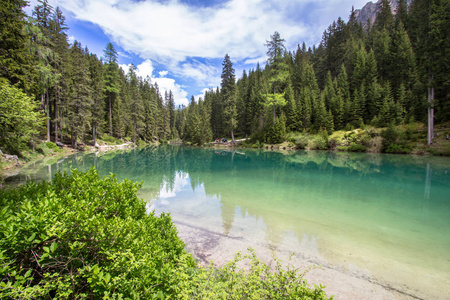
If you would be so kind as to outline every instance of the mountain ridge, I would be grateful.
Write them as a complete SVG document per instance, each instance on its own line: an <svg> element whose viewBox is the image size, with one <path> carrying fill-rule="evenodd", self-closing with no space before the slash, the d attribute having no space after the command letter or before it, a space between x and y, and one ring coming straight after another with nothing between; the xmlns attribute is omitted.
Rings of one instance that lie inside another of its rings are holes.
<svg viewBox="0 0 450 300"><path fill-rule="evenodd" d="M356 20L362 24L362 25L366 26L370 20L370 24L374 24L376 17L378 13L378 7L382 0L380 0L375 3L371 1L370 1L364 5L361 9L355 9L354 13L355 13ZM399 0L390 0L389 2L390 4L392 13L395 15ZM407 0L407 4L408 8L409 8L412 2L412 0Z"/></svg>

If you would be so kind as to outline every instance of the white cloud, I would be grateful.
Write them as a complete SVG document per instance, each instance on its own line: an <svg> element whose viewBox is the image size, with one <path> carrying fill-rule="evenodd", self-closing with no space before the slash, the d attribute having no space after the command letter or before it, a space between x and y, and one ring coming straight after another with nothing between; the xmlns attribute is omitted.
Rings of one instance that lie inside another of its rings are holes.
<svg viewBox="0 0 450 300"><path fill-rule="evenodd" d="M159 73L160 77L165 77L168 73L168 71L164 70L166 71L160 71Z"/></svg>
<svg viewBox="0 0 450 300"><path fill-rule="evenodd" d="M259 62L261 64L262 64L267 60L265 56L260 56L262 57L250 58L245 60L244 63L245 64L251 64L251 65L255 64Z"/></svg>
<svg viewBox="0 0 450 300"><path fill-rule="evenodd" d="M348 19L352 5L360 9L368 0L229 0L215 6L206 7L190 6L180 0L147 0L143 1L127 0L48 0L53 7L60 6L74 19L90 22L99 26L110 38L116 44L125 51L135 54L146 61L156 61L167 69L173 77L188 80L194 80L198 88L203 87L217 87L220 83L220 68L216 64L208 63L209 59L219 59L228 53L233 61L238 61L249 65L258 61L264 64L266 52L265 41L277 30L286 41L286 47L290 50L296 50L296 45L305 41L308 46L320 41L322 33L331 22L341 16L344 20ZM155 80L163 85L177 87L179 99L185 99L182 87L169 80L162 80L167 74L163 70ZM139 71L147 74L154 72L143 65ZM31 0L32 7L37 0Z"/></svg>
<svg viewBox="0 0 450 300"><path fill-rule="evenodd" d="M204 99L205 93L211 90L210 88L205 88L203 89L202 89L200 94L194 96L195 101L198 102L200 98Z"/></svg>
<svg viewBox="0 0 450 300"><path fill-rule="evenodd" d="M175 105L188 105L187 92L183 88L183 87L176 83L175 80L176 79L164 77L154 77L153 74L154 68L151 60L147 59L136 67L136 72L139 77L145 78L149 77L152 83L157 83L162 97L167 92L172 91L175 101ZM127 73L131 64L120 64L119 66ZM165 76L167 73L167 71L163 71L158 73L161 75L162 72Z"/></svg>
<svg viewBox="0 0 450 300"><path fill-rule="evenodd" d="M114 41L122 46L125 50L137 53L145 59L150 58L165 64L185 61L186 57L200 57L215 58L222 57L228 52L232 58L241 59L249 56L253 57L265 55L264 41L277 29L288 40L292 40L296 37L300 37L306 30L299 20L291 20L284 18L283 14L273 9L278 1L254 0L231 0L217 7L199 8L194 8L175 0L162 2L158 1L105 0L76 1L69 0L55 0L55 2L74 14L76 18L99 25ZM284 1L290 3L294 0ZM299 26L294 26L296 22Z"/></svg>
<svg viewBox="0 0 450 300"><path fill-rule="evenodd" d="M67 39L69 44L74 44L72 43L76 40L74 36L72 35L67 38L69 39Z"/></svg>

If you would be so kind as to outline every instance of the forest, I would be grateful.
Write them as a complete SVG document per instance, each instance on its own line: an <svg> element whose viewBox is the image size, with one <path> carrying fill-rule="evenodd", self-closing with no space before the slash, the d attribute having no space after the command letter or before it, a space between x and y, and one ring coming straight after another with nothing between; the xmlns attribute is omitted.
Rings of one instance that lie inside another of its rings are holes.
<svg viewBox="0 0 450 300"><path fill-rule="evenodd" d="M362 24L356 21L354 9L351 10L348 22L340 18L332 23L324 32L320 44L309 47L302 42L295 51L287 51L281 33L275 32L266 42L268 60L237 77L229 54L224 56L220 87L211 89L196 102L193 96L188 106L176 107L172 92L161 94L157 85L148 78L140 78L132 65L126 73L118 66L118 53L111 42L106 45L103 57L98 57L77 41L69 45L65 18L60 9L51 7L47 0L39 0L30 17L22 10L28 3L24 0L10 0L0 6L0 91L1 123L0 142L3 151L17 155L24 149L35 148L41 139L69 144L76 148L81 144L96 145L99 139L106 141L126 140L134 143L173 140L200 145L218 138L250 137L254 142L281 143L289 132L315 133L358 128L368 125L379 127L417 122L426 123L429 110L433 107L435 123L444 123L450 121L449 84L450 7L447 1L414 0L409 8L404 0L399 1L393 14L388 0L380 1L377 19L373 24Z"/></svg>

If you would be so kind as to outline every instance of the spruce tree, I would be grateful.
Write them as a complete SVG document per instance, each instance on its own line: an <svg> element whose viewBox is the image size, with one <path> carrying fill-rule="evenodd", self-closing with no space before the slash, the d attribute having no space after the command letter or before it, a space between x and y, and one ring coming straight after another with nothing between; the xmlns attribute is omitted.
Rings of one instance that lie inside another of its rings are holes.
<svg viewBox="0 0 450 300"><path fill-rule="evenodd" d="M75 41L70 51L71 67L70 80L71 78L69 96L70 101L68 105L69 110L68 115L70 122L70 129L73 148L77 148L80 135L84 134L85 127L90 120L92 112L91 110L92 104L92 91L88 60L87 55L79 42Z"/></svg>
<svg viewBox="0 0 450 300"><path fill-rule="evenodd" d="M24 27L26 24L26 16L22 9L28 4L26 0L8 0L1 3L0 8L0 81L8 80L12 85L19 84L19 87L28 92L31 89L30 82L32 82L34 70L30 56L26 45L28 38L24 33Z"/></svg>
<svg viewBox="0 0 450 300"><path fill-rule="evenodd" d="M92 96L92 105L90 109L92 112L92 119L91 123L92 127L92 135L94 146L97 146L97 137L103 127L105 111L104 111L103 74L103 67L102 63L98 59L96 55L90 53L89 58L89 63L90 77Z"/></svg>
<svg viewBox="0 0 450 300"><path fill-rule="evenodd" d="M104 90L107 96L108 114L109 130L109 134L112 135L113 133L113 124L112 120L113 108L113 103L115 99L119 93L118 73L117 56L117 52L112 44L113 43L108 43L104 51L105 59L104 84Z"/></svg>
<svg viewBox="0 0 450 300"><path fill-rule="evenodd" d="M275 128L276 116L276 105L285 106L284 96L278 92L285 83L287 79L289 74L288 70L288 66L283 59L283 55L285 50L284 44L285 40L281 38L280 34L278 32L274 32L274 34L270 36L272 40L266 41L266 45L268 48L267 52L270 72L269 81L272 87L273 95L266 94L267 104L273 107L273 125Z"/></svg>
<svg viewBox="0 0 450 300"><path fill-rule="evenodd" d="M234 136L234 131L236 127L237 123L236 100L235 77L235 71L232 65L232 63L228 54L226 54L222 64L221 87L221 93L223 105L223 118L225 127L227 131L231 133L232 143L236 142L235 141Z"/></svg>

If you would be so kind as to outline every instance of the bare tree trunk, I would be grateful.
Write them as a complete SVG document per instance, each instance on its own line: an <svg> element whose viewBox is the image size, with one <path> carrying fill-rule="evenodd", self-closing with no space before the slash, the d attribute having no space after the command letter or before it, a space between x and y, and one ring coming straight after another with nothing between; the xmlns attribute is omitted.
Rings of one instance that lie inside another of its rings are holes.
<svg viewBox="0 0 450 300"><path fill-rule="evenodd" d="M109 126L110 136L114 135L112 133L112 107L111 98L111 94L109 94Z"/></svg>
<svg viewBox="0 0 450 300"><path fill-rule="evenodd" d="M58 141L58 123L57 125L58 119L58 111L57 106L58 108L57 101L58 99L58 104L60 101L60 97L59 90L57 87L57 100L55 98L54 107L54 119L55 117L54 123L55 141L56 144Z"/></svg>
<svg viewBox="0 0 450 300"><path fill-rule="evenodd" d="M428 137L427 141L428 145L431 145L432 144L432 140L434 136L434 107L433 109L434 103L434 87L429 87L428 90L428 101L429 105L428 112Z"/></svg>
<svg viewBox="0 0 450 300"><path fill-rule="evenodd" d="M93 127L93 139L94 147L98 146L97 145L96 140L96 125L94 122Z"/></svg>
<svg viewBox="0 0 450 300"><path fill-rule="evenodd" d="M276 85L274 82L274 95L273 110L273 124L275 130L276 116L276 110L275 99L276 89Z"/></svg>
<svg viewBox="0 0 450 300"><path fill-rule="evenodd" d="M235 142L234 133L233 129L231 129L231 133L232 141L233 145Z"/></svg>
<svg viewBox="0 0 450 300"><path fill-rule="evenodd" d="M46 104L47 110L46 108L46 113L47 121L46 119L47 133L47 137L46 141L49 142L50 140L50 110L49 97L48 88L46 91Z"/></svg>

